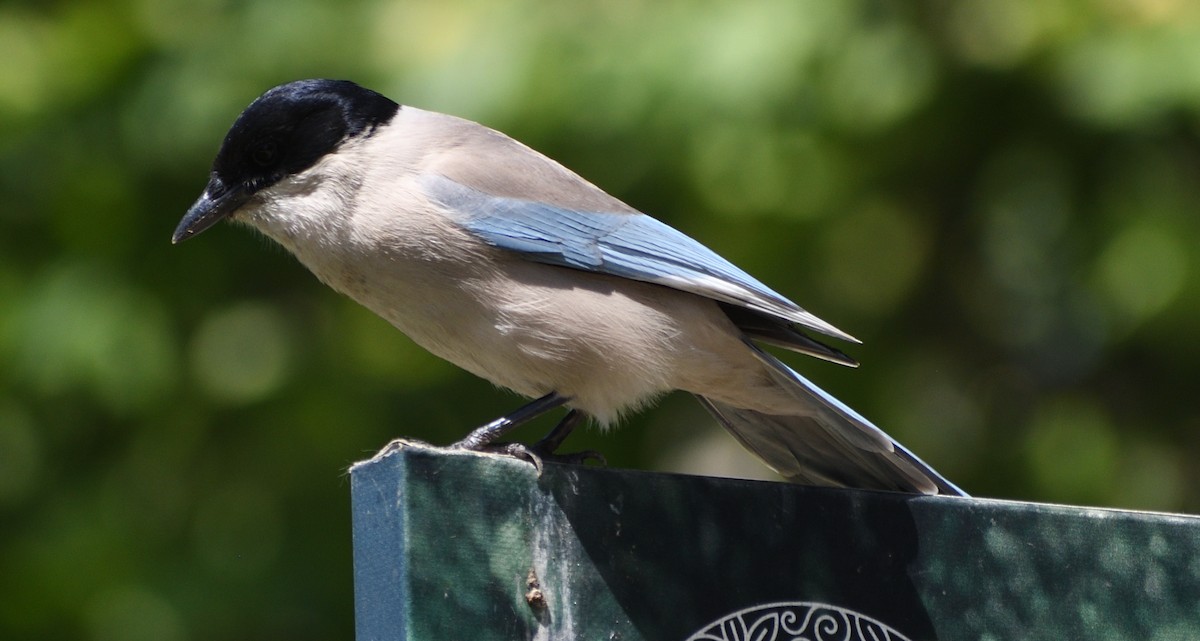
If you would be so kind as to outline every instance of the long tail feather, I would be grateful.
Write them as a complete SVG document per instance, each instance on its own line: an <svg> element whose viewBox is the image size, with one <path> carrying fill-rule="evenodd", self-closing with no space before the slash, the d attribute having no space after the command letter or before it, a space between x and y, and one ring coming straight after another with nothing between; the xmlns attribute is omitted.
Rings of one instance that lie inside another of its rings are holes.
<svg viewBox="0 0 1200 641"><path fill-rule="evenodd" d="M808 355L831 362L851 367L858 367L857 361L841 351L812 338L799 330L793 322L783 318L721 302L717 303L729 319L748 337L761 342Z"/></svg>
<svg viewBox="0 0 1200 641"><path fill-rule="evenodd" d="M701 396L697 396L703 406L746 447L787 479L803 483L963 496L967 494L869 421L773 357L748 341L748 345L768 368L778 384L796 397L798 412L794 415L773 415L736 407Z"/></svg>

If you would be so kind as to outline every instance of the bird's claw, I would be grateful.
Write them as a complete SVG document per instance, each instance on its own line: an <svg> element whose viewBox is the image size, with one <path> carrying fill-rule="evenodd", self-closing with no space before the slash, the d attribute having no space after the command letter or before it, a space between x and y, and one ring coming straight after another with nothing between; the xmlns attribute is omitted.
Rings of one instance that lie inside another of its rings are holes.
<svg viewBox="0 0 1200 641"><path fill-rule="evenodd" d="M595 450L585 450L578 452L574 452L566 454L543 454L542 458L554 462L575 465L585 465L589 460L594 461L601 467L607 467L607 462L603 454Z"/></svg>
<svg viewBox="0 0 1200 641"><path fill-rule="evenodd" d="M459 449L490 453L514 458L526 461L532 464L535 468L539 478L544 474L544 461L573 465L584 465L590 460L596 461L602 466L607 466L607 461L599 451L590 450L565 454L559 454L542 448L537 445L529 446L519 443L495 443L479 446L459 442L449 447L453 449Z"/></svg>
<svg viewBox="0 0 1200 641"><path fill-rule="evenodd" d="M542 475L544 470L543 459L543 455L535 450L535 448L528 447L520 443L497 443L485 447L483 451L485 451L527 461L535 467L539 479Z"/></svg>

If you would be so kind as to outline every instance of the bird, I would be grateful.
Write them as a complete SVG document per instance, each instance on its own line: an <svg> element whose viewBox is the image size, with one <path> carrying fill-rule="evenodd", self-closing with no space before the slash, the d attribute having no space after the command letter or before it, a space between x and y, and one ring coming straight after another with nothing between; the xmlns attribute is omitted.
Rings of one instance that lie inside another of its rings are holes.
<svg viewBox="0 0 1200 641"><path fill-rule="evenodd" d="M671 391L690 392L738 442L788 481L802 484L958 496L968 495L874 424L766 351L767 345L847 366L858 366L850 356L820 340L860 341L797 305L684 233L622 202L550 158L500 132L469 120L404 105L349 80L309 79L278 85L252 101L236 118L217 151L206 186L178 224L171 242L183 242L225 219L254 228L288 250L322 282L379 315L426 350L482 378L532 400L511 413L479 426L450 448L506 453L534 460L570 456L556 451L575 427L589 418L604 428ZM548 435L530 447L501 441L514 427L561 408L568 410Z"/></svg>

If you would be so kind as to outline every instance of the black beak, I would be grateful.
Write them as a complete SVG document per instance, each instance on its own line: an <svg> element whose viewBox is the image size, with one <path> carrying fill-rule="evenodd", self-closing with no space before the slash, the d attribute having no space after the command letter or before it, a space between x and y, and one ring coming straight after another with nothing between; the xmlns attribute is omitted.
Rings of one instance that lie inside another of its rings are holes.
<svg viewBox="0 0 1200 641"><path fill-rule="evenodd" d="M174 231L171 242L175 244L192 237L232 214L252 196L251 192L241 185L227 186L214 173L202 194L188 210Z"/></svg>

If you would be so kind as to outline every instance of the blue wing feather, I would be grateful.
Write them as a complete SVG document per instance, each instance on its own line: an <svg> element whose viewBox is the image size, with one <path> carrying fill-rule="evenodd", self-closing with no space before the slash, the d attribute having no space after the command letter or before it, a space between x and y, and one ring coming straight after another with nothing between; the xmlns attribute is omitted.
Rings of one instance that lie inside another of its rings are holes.
<svg viewBox="0 0 1200 641"><path fill-rule="evenodd" d="M520 253L532 260L664 285L781 317L826 334L847 340L856 340L812 315L698 242L652 217L636 213L581 211L546 203L491 195L463 185L442 175L426 178L424 185L431 196L457 217L458 223L491 245Z"/></svg>

